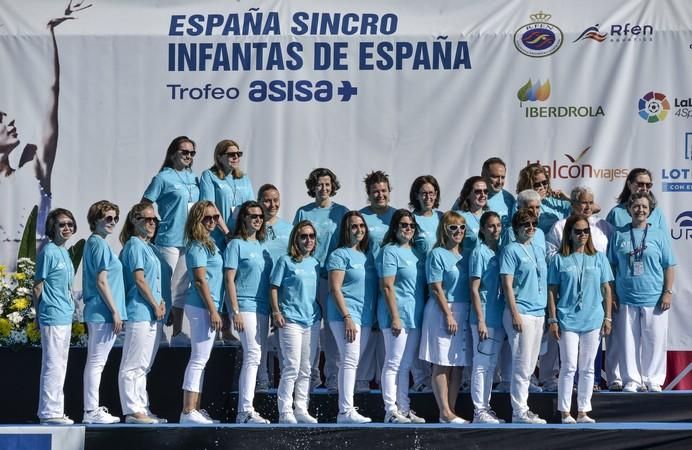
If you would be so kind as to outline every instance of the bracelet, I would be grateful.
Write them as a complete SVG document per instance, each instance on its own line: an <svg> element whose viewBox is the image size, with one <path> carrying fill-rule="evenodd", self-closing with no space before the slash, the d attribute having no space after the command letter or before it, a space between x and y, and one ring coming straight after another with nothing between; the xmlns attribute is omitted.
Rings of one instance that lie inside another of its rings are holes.
<svg viewBox="0 0 692 450"><path fill-rule="evenodd" d="M282 315L281 314L281 312L272 312L272 316Z"/></svg>
<svg viewBox="0 0 692 450"><path fill-rule="evenodd" d="M353 317L349 314L347 314L343 316L344 321L346 319L350 319Z"/></svg>
<svg viewBox="0 0 692 450"><path fill-rule="evenodd" d="M612 322L612 318L608 317L604 317L604 321Z"/></svg>
<svg viewBox="0 0 692 450"><path fill-rule="evenodd" d="M558 320L555 318L548 318L547 323L550 325L554 324L558 324Z"/></svg>

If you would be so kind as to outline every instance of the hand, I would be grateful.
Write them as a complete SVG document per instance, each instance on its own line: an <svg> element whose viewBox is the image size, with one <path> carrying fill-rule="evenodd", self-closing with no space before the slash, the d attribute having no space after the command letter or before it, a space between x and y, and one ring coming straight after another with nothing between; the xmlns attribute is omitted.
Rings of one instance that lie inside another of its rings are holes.
<svg viewBox="0 0 692 450"><path fill-rule="evenodd" d="M487 339L488 337L488 330L486 325L484 321L479 321L478 325L478 329L479 339L482 341Z"/></svg>
<svg viewBox="0 0 692 450"><path fill-rule="evenodd" d="M512 315L512 320L513 328L518 332L522 332L522 322L521 318L519 314L515 314L517 315Z"/></svg>
<svg viewBox="0 0 692 450"><path fill-rule="evenodd" d="M123 325L123 321L122 321L118 312L113 313L114 334L117 335L122 331Z"/></svg>
<svg viewBox="0 0 692 450"><path fill-rule="evenodd" d="M274 322L274 325L279 328L283 328L286 322L281 312L275 312L271 314Z"/></svg>
<svg viewBox="0 0 692 450"><path fill-rule="evenodd" d="M447 328L447 332L451 335L455 335L458 329L458 325L452 314L451 313L445 317L446 324Z"/></svg>
<svg viewBox="0 0 692 450"><path fill-rule="evenodd" d="M612 313L616 313L619 309L619 304L617 296L614 291L614 289L611 289L612 292L611 297L611 309Z"/></svg>
<svg viewBox="0 0 692 450"><path fill-rule="evenodd" d="M611 334L612 330L612 322L609 320L604 320L602 325L601 334L604 336L608 336Z"/></svg>
<svg viewBox="0 0 692 450"><path fill-rule="evenodd" d="M165 325L170 327L171 326L173 325L175 312L175 308L172 308L168 316L168 318L165 324Z"/></svg>
<svg viewBox="0 0 692 450"><path fill-rule="evenodd" d="M157 321L161 320L165 317L166 311L165 303L163 301L159 304L158 304L154 310L155 315Z"/></svg>
<svg viewBox="0 0 692 450"><path fill-rule="evenodd" d="M555 340L559 341L560 337L560 333L559 326L557 323L553 323L549 325L550 336L551 335Z"/></svg>
<svg viewBox="0 0 692 450"><path fill-rule="evenodd" d="M223 322L221 317L217 311L213 309L210 313L211 328L215 331L217 331L221 330Z"/></svg>
<svg viewBox="0 0 692 450"><path fill-rule="evenodd" d="M392 334L394 337L398 337L400 334L402 330L402 326L399 318L397 317L398 318L392 320L391 328Z"/></svg>
<svg viewBox="0 0 692 450"><path fill-rule="evenodd" d="M345 337L346 341L350 343L354 342L357 334L357 330L356 326L351 317L346 317L344 320L345 333Z"/></svg>
<svg viewBox="0 0 692 450"><path fill-rule="evenodd" d="M671 308L672 300L672 294L664 292L661 296L660 299L659 303L659 307L662 312L664 312L670 309Z"/></svg>
<svg viewBox="0 0 692 450"><path fill-rule="evenodd" d="M238 332L243 332L244 330L244 324L243 319L241 314L234 314L231 318L233 324L233 328Z"/></svg>

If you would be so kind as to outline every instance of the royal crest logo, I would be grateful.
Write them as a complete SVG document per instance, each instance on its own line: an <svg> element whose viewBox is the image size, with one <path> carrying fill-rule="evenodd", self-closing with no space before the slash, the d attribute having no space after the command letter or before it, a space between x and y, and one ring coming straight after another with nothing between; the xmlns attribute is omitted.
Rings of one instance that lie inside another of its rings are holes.
<svg viewBox="0 0 692 450"><path fill-rule="evenodd" d="M514 34L514 43L518 51L527 56L536 58L548 56L558 51L563 42L563 33L557 26L548 22L552 15L541 11L537 13L530 15L531 22L520 27Z"/></svg>

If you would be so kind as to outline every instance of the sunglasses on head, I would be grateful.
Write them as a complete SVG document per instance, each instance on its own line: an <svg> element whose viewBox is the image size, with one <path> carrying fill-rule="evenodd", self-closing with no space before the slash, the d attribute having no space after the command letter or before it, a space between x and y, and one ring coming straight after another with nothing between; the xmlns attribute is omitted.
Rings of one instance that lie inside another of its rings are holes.
<svg viewBox="0 0 692 450"><path fill-rule="evenodd" d="M449 232L465 231L464 230L466 229L466 225L464 224L450 224L446 227Z"/></svg>
<svg viewBox="0 0 692 450"><path fill-rule="evenodd" d="M219 221L220 217L219 213L214 215L205 215L202 219L203 222L208 222L213 221L215 222Z"/></svg>
<svg viewBox="0 0 692 450"><path fill-rule="evenodd" d="M315 240L316 238L316 237L315 233L303 233L299 235L299 238L302 240Z"/></svg>
<svg viewBox="0 0 692 450"><path fill-rule="evenodd" d="M119 217L118 215L114 216L109 216L106 216L103 218L104 222L109 223L116 223L116 225L119 221Z"/></svg>
<svg viewBox="0 0 692 450"><path fill-rule="evenodd" d="M196 156L196 151L194 150L187 150L179 149L180 154L183 156L189 156L193 157Z"/></svg>
<svg viewBox="0 0 692 450"><path fill-rule="evenodd" d="M225 152L224 155L233 159L242 157L243 156L243 152L241 151L236 151L238 152L233 151L231 152Z"/></svg>
<svg viewBox="0 0 692 450"><path fill-rule="evenodd" d="M587 226L587 228L573 228L573 230L574 234L578 236L584 235L588 235L590 234L590 230Z"/></svg>

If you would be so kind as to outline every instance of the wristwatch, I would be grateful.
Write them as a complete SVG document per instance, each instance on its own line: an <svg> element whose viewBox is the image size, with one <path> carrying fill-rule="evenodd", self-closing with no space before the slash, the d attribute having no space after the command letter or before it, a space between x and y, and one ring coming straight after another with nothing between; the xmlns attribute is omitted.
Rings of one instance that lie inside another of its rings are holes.
<svg viewBox="0 0 692 450"><path fill-rule="evenodd" d="M558 322L559 321L555 318L548 318L547 323L549 324L547 325L557 324Z"/></svg>
<svg viewBox="0 0 692 450"><path fill-rule="evenodd" d="M673 294L673 291L670 289L665 289L664 288L663 293L668 294Z"/></svg>

